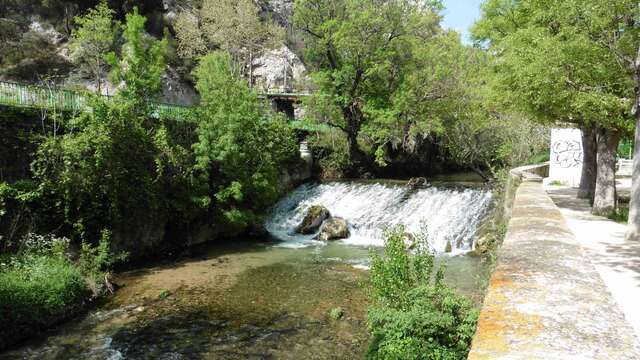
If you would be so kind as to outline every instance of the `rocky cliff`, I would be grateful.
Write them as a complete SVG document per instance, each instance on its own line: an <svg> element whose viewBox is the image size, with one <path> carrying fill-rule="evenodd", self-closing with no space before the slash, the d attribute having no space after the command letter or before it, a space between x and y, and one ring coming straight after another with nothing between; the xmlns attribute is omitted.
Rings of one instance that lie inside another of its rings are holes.
<svg viewBox="0 0 640 360"><path fill-rule="evenodd" d="M69 27L61 26L61 21L33 8L27 7L18 12L3 14L0 6L0 39L6 38L11 45L0 50L0 80L34 83L46 82L70 88L84 88L95 91L97 87L93 79L87 79L74 65L69 55ZM305 68L299 56L283 43L281 47L274 49L255 59L252 65L252 80L259 90L283 90L302 87L305 77ZM163 79L163 102L191 105L198 102L198 96L189 78L189 66L184 66L173 52ZM151 34L158 37L168 35L172 37L174 20L179 12L192 5L190 0L163 0L154 6L141 2L143 14L149 18L147 29ZM290 22L293 9L293 0L257 0L265 16L273 18L290 32L292 28ZM104 78L101 91L104 95L113 95L118 90L118 84L113 84Z"/></svg>

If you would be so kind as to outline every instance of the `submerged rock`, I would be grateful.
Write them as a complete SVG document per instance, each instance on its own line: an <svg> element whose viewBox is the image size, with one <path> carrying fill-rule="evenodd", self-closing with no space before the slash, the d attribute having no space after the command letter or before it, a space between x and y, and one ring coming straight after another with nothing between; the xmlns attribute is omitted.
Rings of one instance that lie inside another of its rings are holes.
<svg viewBox="0 0 640 360"><path fill-rule="evenodd" d="M323 223L319 233L316 237L317 240L325 241L332 240L348 238L350 234L347 221L345 219L337 217L331 217Z"/></svg>
<svg viewBox="0 0 640 360"><path fill-rule="evenodd" d="M308 211L301 223L298 226L295 231L301 234L311 234L315 233L325 220L331 216L329 211L324 206L318 205L313 205Z"/></svg>

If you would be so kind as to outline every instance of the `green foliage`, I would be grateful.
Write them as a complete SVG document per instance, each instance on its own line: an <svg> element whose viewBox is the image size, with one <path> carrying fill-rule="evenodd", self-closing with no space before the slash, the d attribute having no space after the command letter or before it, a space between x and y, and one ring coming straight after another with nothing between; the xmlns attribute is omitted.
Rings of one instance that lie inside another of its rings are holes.
<svg viewBox="0 0 640 360"><path fill-rule="evenodd" d="M329 315L332 319L336 320L340 320L344 315L344 311L342 308L338 307L334 308L333 308L329 311Z"/></svg>
<svg viewBox="0 0 640 360"><path fill-rule="evenodd" d="M84 275L95 283L99 283L103 281L104 271L111 268L111 266L117 263L125 261L128 257L128 253L122 252L117 254L111 253L111 233L107 230L103 230L100 240L96 247L84 241L81 243L80 254L78 260L78 266Z"/></svg>
<svg viewBox="0 0 640 360"><path fill-rule="evenodd" d="M351 167L346 136L341 132L335 129L331 129L327 131L319 133L315 136L308 137L309 145L313 152L314 163L318 168L318 174L321 179L340 179L346 177Z"/></svg>
<svg viewBox="0 0 640 360"><path fill-rule="evenodd" d="M637 9L637 1L619 0L605 3L593 0L575 0L559 2L544 0L511 1L491 0L483 4L483 17L475 26L473 32L475 37L489 45L499 59L496 65L496 71L503 93L509 102L534 115L539 121L548 122L564 121L582 125L596 124L609 128L628 131L630 126L633 85L630 67L624 65L624 58L633 57L636 51L628 43L638 43L638 29L626 25Z"/></svg>
<svg viewBox="0 0 640 360"><path fill-rule="evenodd" d="M441 6L439 1L422 2L404 1L381 2L370 0L361 1L345 0L336 1L324 0L320 1L303 0L295 2L294 23L304 32L305 58L312 71L311 76L316 87L316 102L333 114L340 114L341 116L325 119L325 123L346 132L349 143L349 154L352 161L359 162L362 157L357 141L360 130L368 124L372 118L393 119L401 115L391 109L390 102L399 90L409 69L407 65L413 60L412 44L427 43L437 34L439 18L436 13Z"/></svg>
<svg viewBox="0 0 640 360"><path fill-rule="evenodd" d="M150 101L155 99L161 93L161 77L165 70L165 58L167 50L167 40L165 39L159 41L152 38L144 32L144 26L147 18L138 14L138 9L134 6L134 11L126 15L126 20L123 30L123 37L125 42L121 50L121 58L117 58L116 54L112 52L107 55L107 60L113 68L111 74L112 80L116 83L124 82L125 88L118 92L117 101L122 102L126 101L132 103L129 110L140 112L139 108L148 112Z"/></svg>
<svg viewBox="0 0 640 360"><path fill-rule="evenodd" d="M0 321L4 325L0 332L3 339L0 344L17 340L12 337L31 333L51 325L57 321L75 313L91 298L101 295L108 285L108 272L110 265L123 259L122 255L111 254L107 233L96 248L83 244L78 262L73 261L69 255L70 239L29 234L20 241L22 246L18 252L12 255L6 254L0 257Z"/></svg>
<svg viewBox="0 0 640 360"><path fill-rule="evenodd" d="M372 251L372 264L370 274L371 285L370 294L372 302L368 316L368 325L372 336L367 355L368 359L465 359L475 330L478 314L469 301L457 294L443 283L443 268L436 266L434 258L424 244L412 255L404 247L404 227L398 226L386 231L384 258Z"/></svg>
<svg viewBox="0 0 640 360"><path fill-rule="evenodd" d="M19 249L21 247L20 238L25 234L31 231L38 226L46 222L51 219L43 219L35 209L39 207L43 199L42 195L34 182L27 180L15 182L11 184L4 182L0 183L0 253Z"/></svg>
<svg viewBox="0 0 640 360"><path fill-rule="evenodd" d="M134 230L145 224L155 224L161 228L166 213L176 210L176 221L187 218L191 209L189 174L194 157L188 152L189 141L180 139L177 131L161 119L153 119L149 102L160 92L160 77L164 68L164 42L150 39L143 32L144 18L135 12L127 16L122 57L118 60L111 54L115 78L124 81L125 86L112 102L98 97L91 99L92 111L81 114L65 123L66 133L56 136L48 136L39 147L32 167L34 176L42 193L53 198L49 204L59 220L58 229L76 240L100 238L103 229L113 230L115 246L130 249L143 245L131 239L141 235Z"/></svg>
<svg viewBox="0 0 640 360"><path fill-rule="evenodd" d="M117 33L116 29L118 25L113 20L114 11L110 9L105 2L101 2L99 5L92 9L85 16L79 16L74 19L76 26L72 32L70 42L71 57L80 70L95 81L99 94L101 87L102 79L106 71L106 54L113 50L116 40Z"/></svg>
<svg viewBox="0 0 640 360"><path fill-rule="evenodd" d="M531 165L535 164L539 164L550 160L550 151L546 150L541 152L540 153L534 154L528 158L525 162L525 164L529 164Z"/></svg>
<svg viewBox="0 0 640 360"><path fill-rule="evenodd" d="M261 16L261 10L258 4L252 0L203 0L197 8L180 12L176 18L175 25L179 54L187 59L193 59L205 54L209 51L221 49L230 53L233 59L238 65L237 70L244 71L250 67L249 63L262 54L265 50L282 46L284 38L284 30L272 20Z"/></svg>
<svg viewBox="0 0 640 360"><path fill-rule="evenodd" d="M26 246L16 255L0 257L0 321L4 325L0 332L11 341L10 334L27 333L47 325L54 320L72 312L78 308L89 294L82 272L65 255L69 240L29 235L23 242Z"/></svg>
<svg viewBox="0 0 640 360"><path fill-rule="evenodd" d="M618 207L616 210L609 215L608 216L609 219L614 221L618 223L627 224L628 222L629 212L629 208L627 207Z"/></svg>
<svg viewBox="0 0 640 360"><path fill-rule="evenodd" d="M295 157L297 147L292 131L282 118L267 113L256 94L250 90L244 81L234 75L233 64L229 55L221 52L214 52L203 57L194 72L197 82L196 86L201 96L201 107L199 112L197 129L198 141L192 146L196 157L196 169L200 180L207 192L200 199L201 204L212 207L232 230L242 230L258 221L259 214L276 200L281 193L282 189L279 183L280 168Z"/></svg>

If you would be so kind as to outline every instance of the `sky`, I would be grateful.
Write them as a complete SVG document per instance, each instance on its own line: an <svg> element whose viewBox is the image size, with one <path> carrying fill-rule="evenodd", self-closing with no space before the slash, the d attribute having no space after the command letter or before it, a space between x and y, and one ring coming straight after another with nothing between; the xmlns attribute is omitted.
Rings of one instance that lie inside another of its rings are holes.
<svg viewBox="0 0 640 360"><path fill-rule="evenodd" d="M474 22L480 17L480 5L483 0L444 0L443 3L445 4L446 8L443 13L444 14L443 27L454 29L462 34L462 38L465 43L470 43L469 34L469 29Z"/></svg>

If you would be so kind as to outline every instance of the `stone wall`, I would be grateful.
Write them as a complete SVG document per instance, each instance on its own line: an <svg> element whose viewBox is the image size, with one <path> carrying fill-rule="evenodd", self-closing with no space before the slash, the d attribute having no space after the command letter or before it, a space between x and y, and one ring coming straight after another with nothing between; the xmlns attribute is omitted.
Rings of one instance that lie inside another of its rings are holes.
<svg viewBox="0 0 640 360"><path fill-rule="evenodd" d="M568 228L562 215L542 186L541 181L547 165L517 168L511 171L513 201L509 208L510 218L502 247L498 250L496 267L491 277L468 359L623 359L640 358L640 351L637 346L633 331L618 308L592 263Z"/></svg>

